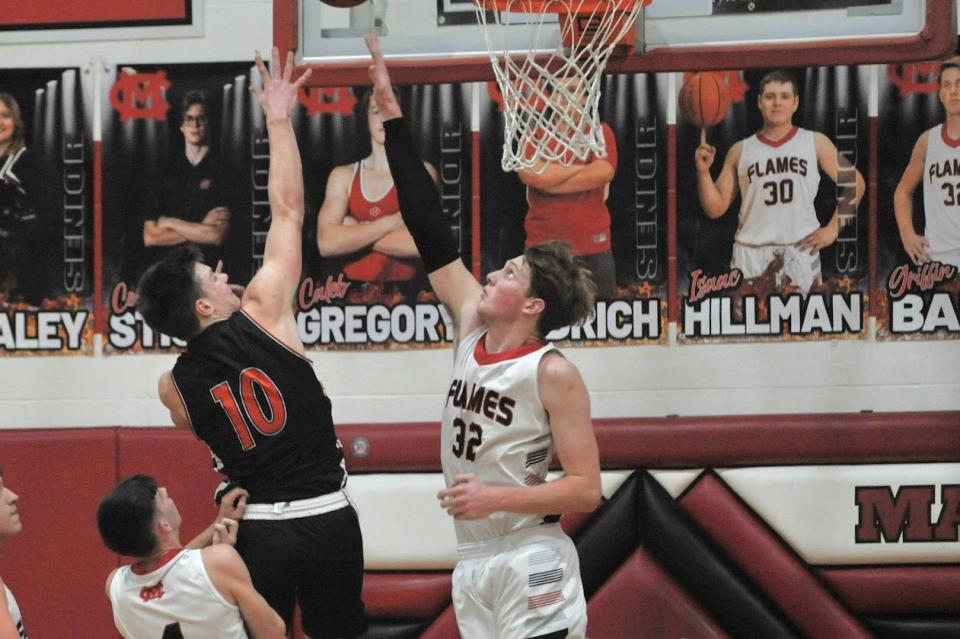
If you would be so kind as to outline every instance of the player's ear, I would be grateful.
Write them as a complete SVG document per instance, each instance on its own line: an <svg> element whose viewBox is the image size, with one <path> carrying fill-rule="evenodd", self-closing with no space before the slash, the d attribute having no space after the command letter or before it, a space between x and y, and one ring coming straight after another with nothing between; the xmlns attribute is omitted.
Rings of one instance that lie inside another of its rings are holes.
<svg viewBox="0 0 960 639"><path fill-rule="evenodd" d="M204 297L200 297L195 301L194 306L195 310L200 317L207 318L213 315L214 309L213 305Z"/></svg>
<svg viewBox="0 0 960 639"><path fill-rule="evenodd" d="M528 298L525 303L523 309L523 313L534 314L541 314L545 308L545 303L543 299L538 297L533 298Z"/></svg>

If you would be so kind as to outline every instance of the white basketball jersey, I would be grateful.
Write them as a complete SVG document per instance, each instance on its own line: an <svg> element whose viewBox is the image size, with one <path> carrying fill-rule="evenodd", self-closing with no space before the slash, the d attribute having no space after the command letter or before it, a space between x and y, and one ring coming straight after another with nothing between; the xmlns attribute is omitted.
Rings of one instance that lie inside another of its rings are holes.
<svg viewBox="0 0 960 639"><path fill-rule="evenodd" d="M795 126L792 132L779 141L773 142L758 133L742 141L742 151L737 170L742 200L738 227L735 238L738 243L755 246L773 244L784 245L796 243L819 227L814 202L820 179L813 132Z"/></svg>
<svg viewBox="0 0 960 639"><path fill-rule="evenodd" d="M936 253L960 251L960 140L951 140L947 137L945 127L941 124L928 131L926 156L924 165L923 190L926 225L923 235L928 239L931 256L936 260Z"/></svg>
<svg viewBox="0 0 960 639"><path fill-rule="evenodd" d="M126 639L154 638L159 639L166 636L186 637L190 639L247 639L239 608L225 600L211 582L203 563L201 550L187 549L181 551L157 569L142 575L133 573L132 566L124 566L116 572L108 588L116 627Z"/></svg>
<svg viewBox="0 0 960 639"><path fill-rule="evenodd" d="M23 622L21 613L16 600L14 597L12 592L4 585L8 611L19 634L20 639L27 639L26 631Z"/></svg>
<svg viewBox="0 0 960 639"><path fill-rule="evenodd" d="M554 446L547 414L541 403L538 390L538 369L541 359L556 348L547 343L524 346L506 353L490 355L484 349L485 328L481 328L465 337L458 346L452 380L444 406L441 425L441 460L446 483L449 487L458 474L474 474L487 485L532 486L544 483ZM523 528L540 525L545 519L541 515L496 512L481 520L454 520L457 538L459 544L488 540Z"/></svg>

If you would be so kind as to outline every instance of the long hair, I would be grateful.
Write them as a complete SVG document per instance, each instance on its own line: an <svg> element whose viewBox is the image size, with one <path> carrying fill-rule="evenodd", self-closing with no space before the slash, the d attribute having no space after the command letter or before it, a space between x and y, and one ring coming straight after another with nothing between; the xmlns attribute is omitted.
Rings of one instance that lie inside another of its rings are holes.
<svg viewBox="0 0 960 639"><path fill-rule="evenodd" d="M11 154L17 151L25 145L25 129L22 116L22 112L18 103L14 96L5 92L0 92L0 100L9 111L13 117L14 123L14 130L11 139L10 146L6 149L6 153Z"/></svg>

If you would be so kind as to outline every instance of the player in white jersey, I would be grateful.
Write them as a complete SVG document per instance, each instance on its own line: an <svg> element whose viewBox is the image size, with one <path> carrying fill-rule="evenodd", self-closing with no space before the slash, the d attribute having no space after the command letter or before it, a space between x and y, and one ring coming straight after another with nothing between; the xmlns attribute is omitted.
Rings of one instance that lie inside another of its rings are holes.
<svg viewBox="0 0 960 639"><path fill-rule="evenodd" d="M0 639L28 639L21 613L17 602L12 593L0 577ZM4 544L6 539L19 533L22 529L18 506L19 497L4 484L3 473L0 468L0 549Z"/></svg>
<svg viewBox="0 0 960 639"><path fill-rule="evenodd" d="M245 508L246 492L237 487L224 495L218 516L214 523L184 547L179 538L181 518L173 499L148 476L134 475L115 486L102 500L97 511L98 528L105 545L118 554L138 558L135 563L114 570L107 578L106 591L111 604L117 629L127 639L150 637L188 637L192 639L284 639L286 630L284 622L255 589L245 565L234 547L237 524Z"/></svg>
<svg viewBox="0 0 960 639"><path fill-rule="evenodd" d="M901 240L905 250L915 265L934 260L960 268L960 58L954 58L942 64L938 75L939 98L946 112L945 121L920 135L894 194L894 209ZM923 185L923 200L926 225L922 236L916 232L913 222L913 194L922 179Z"/></svg>
<svg viewBox="0 0 960 639"><path fill-rule="evenodd" d="M447 488L438 494L441 504L455 520L460 559L453 576L453 599L460 632L464 639L583 638L586 630L586 608L575 547L556 522L562 512L592 511L600 502L599 457L591 422L588 392L576 368L543 339L552 329L580 322L593 311L594 286L585 267L575 261L569 244L553 242L531 247L488 276L483 287L463 265L435 188L417 153L390 84L389 75L374 35L366 41L373 57L374 96L385 124L387 157L397 187L401 213L427 269L433 289L452 316L458 340L455 368L442 419L441 456ZM555 449L564 472L562 478L547 483L544 476Z"/></svg>
<svg viewBox="0 0 960 639"><path fill-rule="evenodd" d="M821 280L819 251L833 243L839 235L841 217L839 204L827 225L821 227L814 206L821 170L837 184L840 170L853 168L839 153L833 142L822 133L806 130L793 125L793 117L799 106L797 81L784 72L772 71L760 81L758 104L764 126L755 134L734 144L728 152L717 180L713 180L710 171L717 149L707 143L704 129L695 156L699 200L707 216L715 219L725 214L739 191L742 196L738 228L736 233L731 268L738 268L747 280L762 275L777 258L784 263L775 274L778 287L788 278L803 294ZM865 190L865 184L861 174L854 169L855 183L843 184L840 200L846 208L845 215L853 214Z"/></svg>

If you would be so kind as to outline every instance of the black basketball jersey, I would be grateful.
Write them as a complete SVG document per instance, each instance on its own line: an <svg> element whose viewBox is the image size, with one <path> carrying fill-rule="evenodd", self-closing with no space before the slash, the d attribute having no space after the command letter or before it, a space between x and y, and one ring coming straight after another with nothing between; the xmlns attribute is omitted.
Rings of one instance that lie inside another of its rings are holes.
<svg viewBox="0 0 960 639"><path fill-rule="evenodd" d="M225 320L211 325L189 341L187 351L180 355L173 369L173 379L185 405L193 432L211 448L217 469L249 491L251 503L267 503L303 499L340 490L347 480L342 451L333 426L330 400L325 394L309 360L287 347L256 323L242 310Z"/></svg>

